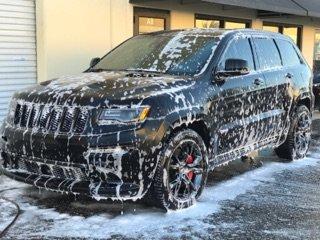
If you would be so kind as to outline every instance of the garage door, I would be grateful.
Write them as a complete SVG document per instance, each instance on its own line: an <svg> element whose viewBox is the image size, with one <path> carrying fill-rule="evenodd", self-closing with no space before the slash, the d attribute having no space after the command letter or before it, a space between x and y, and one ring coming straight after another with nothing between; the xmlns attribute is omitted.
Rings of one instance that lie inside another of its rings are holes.
<svg viewBox="0 0 320 240"><path fill-rule="evenodd" d="M36 83L36 31L35 8L35 0L0 0L0 122L2 121L7 112L7 108L11 97L14 91L24 88Z"/></svg>

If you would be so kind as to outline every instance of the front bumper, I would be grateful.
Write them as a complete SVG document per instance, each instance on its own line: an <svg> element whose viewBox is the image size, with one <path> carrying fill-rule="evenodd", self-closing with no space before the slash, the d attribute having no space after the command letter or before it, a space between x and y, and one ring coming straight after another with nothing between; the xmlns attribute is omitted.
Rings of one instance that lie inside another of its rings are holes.
<svg viewBox="0 0 320 240"><path fill-rule="evenodd" d="M26 160L19 158L18 162L12 159L11 160L9 155L3 152L0 161L0 172L12 179L32 185L36 187L62 193L71 193L77 195L85 195L90 196L98 200L101 199L126 200L140 198L138 195L141 191L142 186L134 183L124 182L116 176L112 176L105 172L99 171L100 167L92 167L90 170L83 165L62 165L54 164L49 161L38 161Z"/></svg>
<svg viewBox="0 0 320 240"><path fill-rule="evenodd" d="M66 179L60 179L42 175L42 176L25 172L13 171L11 170L9 171L3 168L0 168L3 174L15 180L29 184L39 188L43 188L47 190L64 193L68 193L91 196L96 199L101 199L125 200L132 199L136 197L138 193L140 188L138 185L130 183L103 182L99 182L93 183L89 181Z"/></svg>
<svg viewBox="0 0 320 240"><path fill-rule="evenodd" d="M0 170L5 175L12 179L32 185L36 187L57 192L79 195L86 195L92 197L97 200L103 199L120 200L120 201L141 199L145 195L152 183L159 156L159 150L148 152L143 150L147 147L140 148L136 145L132 146L124 146L96 148L87 148L83 155L83 161L79 161L72 158L68 159L54 160L38 157L32 157L29 152L25 155L15 152L11 152L10 148L6 147L10 139L5 140L0 139L0 151L2 158L0 156ZM12 143L8 146L18 146Z"/></svg>
<svg viewBox="0 0 320 240"><path fill-rule="evenodd" d="M55 191L88 195L98 199L136 200L142 198L148 190L152 183L159 157L164 130L159 132L150 129L158 129L156 124L151 121L143 128L114 133L94 135L93 134L69 135L56 134L48 132L39 132L29 129L17 128L5 123L0 128L0 152L4 153L5 161L0 166L4 174L11 178L42 188Z"/></svg>

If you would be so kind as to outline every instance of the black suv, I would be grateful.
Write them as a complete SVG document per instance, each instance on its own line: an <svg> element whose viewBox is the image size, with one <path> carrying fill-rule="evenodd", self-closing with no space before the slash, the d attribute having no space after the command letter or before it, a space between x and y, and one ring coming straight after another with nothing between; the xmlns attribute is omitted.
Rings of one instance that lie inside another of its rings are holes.
<svg viewBox="0 0 320 240"><path fill-rule="evenodd" d="M144 198L153 204L166 209L188 208L199 197L205 185L209 170L262 148L273 147L281 159L288 160L304 158L308 151L310 140L310 129L314 100L312 89L312 73L298 49L289 38L279 34L250 30L204 30L194 29L152 33L133 37L110 52L101 59L93 59L90 69L80 75L62 77L16 93L13 97L8 115L0 130L2 159L2 169L5 175L38 187L55 191L89 195L96 199L133 200Z"/></svg>

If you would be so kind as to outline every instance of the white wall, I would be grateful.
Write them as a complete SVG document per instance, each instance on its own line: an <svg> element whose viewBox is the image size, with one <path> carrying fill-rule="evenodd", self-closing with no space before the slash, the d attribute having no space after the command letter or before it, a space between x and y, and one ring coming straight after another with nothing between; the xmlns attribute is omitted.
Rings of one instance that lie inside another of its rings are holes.
<svg viewBox="0 0 320 240"><path fill-rule="evenodd" d="M38 51L38 75L39 81L42 81L60 76L66 74L76 74L88 68L90 60L94 57L103 55L112 48L133 34L133 9L128 0L43 0L38 2L37 9L37 21L38 25L37 29Z"/></svg>

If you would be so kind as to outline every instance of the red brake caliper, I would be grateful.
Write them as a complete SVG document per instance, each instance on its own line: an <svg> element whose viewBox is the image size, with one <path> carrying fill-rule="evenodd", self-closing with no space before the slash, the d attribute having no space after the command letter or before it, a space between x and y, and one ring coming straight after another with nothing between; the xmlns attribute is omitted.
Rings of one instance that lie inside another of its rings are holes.
<svg viewBox="0 0 320 240"><path fill-rule="evenodd" d="M190 155L188 155L186 161L187 164L192 164L194 161L194 156ZM194 172L193 171L189 171L186 175L190 181L191 179L192 181L194 174Z"/></svg>

